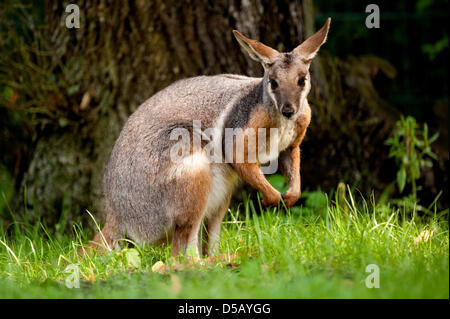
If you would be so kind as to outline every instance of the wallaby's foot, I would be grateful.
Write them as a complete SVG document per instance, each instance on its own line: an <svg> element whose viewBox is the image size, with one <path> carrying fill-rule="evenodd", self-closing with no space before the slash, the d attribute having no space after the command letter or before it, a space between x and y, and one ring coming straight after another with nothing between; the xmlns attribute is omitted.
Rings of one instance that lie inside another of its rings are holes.
<svg viewBox="0 0 450 319"><path fill-rule="evenodd" d="M177 257L180 253L184 253L188 257L196 259L200 257L198 246L198 240L197 236L198 236L199 225L187 224L181 227L177 226L175 229L174 235L172 243L172 256ZM198 224L202 221L197 221Z"/></svg>
<svg viewBox="0 0 450 319"><path fill-rule="evenodd" d="M86 245L78 249L77 252L79 256L84 256L93 252L102 253L107 253L111 251L113 247L113 241L109 241L111 242L107 244L106 245L102 237L99 232L98 235L97 233L92 241L91 241Z"/></svg>
<svg viewBox="0 0 450 319"><path fill-rule="evenodd" d="M104 227L100 232L95 235L92 241L90 241L88 245L78 249L78 255L83 256L87 254L95 251L99 253L107 253L111 251L117 244L117 226L116 219L112 215L108 214L106 219L106 223Z"/></svg>
<svg viewBox="0 0 450 319"><path fill-rule="evenodd" d="M81 257L88 255L94 252L95 251L102 253L106 251L105 250L101 245L101 244L94 242L90 241L89 244L82 247L77 250L77 254Z"/></svg>
<svg viewBox="0 0 450 319"><path fill-rule="evenodd" d="M281 195L277 190L276 192L264 194L261 202L264 206L269 207L273 207L277 206L281 199Z"/></svg>
<svg viewBox="0 0 450 319"><path fill-rule="evenodd" d="M291 207L297 202L300 197L300 193L296 194L297 193L289 192L289 191L282 195L284 202L286 206L286 207L290 208Z"/></svg>

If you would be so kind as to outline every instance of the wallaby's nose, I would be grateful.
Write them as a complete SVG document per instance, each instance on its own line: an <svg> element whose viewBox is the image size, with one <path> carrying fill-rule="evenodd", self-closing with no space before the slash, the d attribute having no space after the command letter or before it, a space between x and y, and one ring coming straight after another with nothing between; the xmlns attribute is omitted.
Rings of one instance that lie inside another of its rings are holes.
<svg viewBox="0 0 450 319"><path fill-rule="evenodd" d="M294 113L294 109L291 104L292 103L286 103L282 106L281 113L287 118L291 118Z"/></svg>

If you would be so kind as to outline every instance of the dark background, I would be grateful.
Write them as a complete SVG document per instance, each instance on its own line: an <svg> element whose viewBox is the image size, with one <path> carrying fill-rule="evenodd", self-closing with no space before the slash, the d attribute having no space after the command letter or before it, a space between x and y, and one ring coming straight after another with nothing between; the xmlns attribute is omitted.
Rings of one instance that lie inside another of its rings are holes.
<svg viewBox="0 0 450 319"><path fill-rule="evenodd" d="M367 14L363 12L365 7L364 2L338 1L322 1L315 3L318 11L315 15L316 24L320 24L329 16L333 17L334 36L329 38L327 42L327 49L332 55L344 58L350 55L375 55L389 61L395 68L397 72L396 79L388 82L377 78L376 87L386 100L404 114L412 115L418 120L427 122L431 126L441 129L441 138L439 144L444 148L448 148L448 14L448 1L423 0L419 1L388 1L378 2L381 13L381 24L379 29L369 29L360 27Z"/></svg>

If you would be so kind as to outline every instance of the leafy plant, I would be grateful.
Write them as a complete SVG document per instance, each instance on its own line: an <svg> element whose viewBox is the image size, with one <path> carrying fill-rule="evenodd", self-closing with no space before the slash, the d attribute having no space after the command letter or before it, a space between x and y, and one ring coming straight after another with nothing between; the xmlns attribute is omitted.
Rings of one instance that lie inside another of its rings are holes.
<svg viewBox="0 0 450 319"><path fill-rule="evenodd" d="M445 49L449 47L449 43L448 36L445 35L438 41L434 43L424 43L422 46L422 52L423 52L428 55L429 60L431 61L435 59L437 55L444 51Z"/></svg>
<svg viewBox="0 0 450 319"><path fill-rule="evenodd" d="M411 116L403 117L396 123L397 128L394 132L392 137L384 143L390 147L389 157L394 157L399 167L396 179L399 190L402 193L407 183L411 185L413 197L417 198L417 190L416 181L420 178L421 170L425 167L432 167L433 164L431 159L437 159L436 154L432 152L430 145L438 138L439 133L435 133L432 137L428 137L428 127L426 123L423 125L423 129L421 130L415 119Z"/></svg>

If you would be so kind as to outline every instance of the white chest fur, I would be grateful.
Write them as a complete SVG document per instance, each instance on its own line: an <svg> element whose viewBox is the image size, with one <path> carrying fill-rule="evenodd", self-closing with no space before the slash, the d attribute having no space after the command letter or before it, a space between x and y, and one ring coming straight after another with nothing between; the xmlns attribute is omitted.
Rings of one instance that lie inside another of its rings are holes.
<svg viewBox="0 0 450 319"><path fill-rule="evenodd" d="M286 148L292 144L297 137L297 124L295 120L285 119L287 118L281 117L279 118L278 133L278 151L279 153L286 149Z"/></svg>
<svg viewBox="0 0 450 319"><path fill-rule="evenodd" d="M213 164L211 165L212 175L212 180L211 189L209 194L207 203L205 211L205 216L211 216L212 214L216 213L218 208L226 201L232 192L238 180L238 174L227 165Z"/></svg>
<svg viewBox="0 0 450 319"><path fill-rule="evenodd" d="M263 153L265 152L259 153L258 159L259 163L264 164L270 161L272 161L278 158L280 153L289 147L294 142L297 137L297 124L295 120L290 120L280 116L277 120L277 130L273 133L277 134L275 139L273 135L271 130L271 142L270 148L271 152ZM264 145L260 144L262 149L266 149Z"/></svg>

